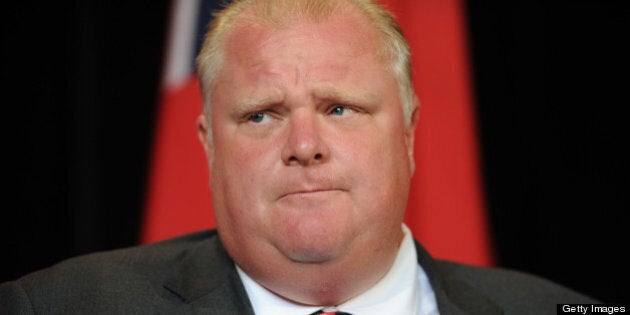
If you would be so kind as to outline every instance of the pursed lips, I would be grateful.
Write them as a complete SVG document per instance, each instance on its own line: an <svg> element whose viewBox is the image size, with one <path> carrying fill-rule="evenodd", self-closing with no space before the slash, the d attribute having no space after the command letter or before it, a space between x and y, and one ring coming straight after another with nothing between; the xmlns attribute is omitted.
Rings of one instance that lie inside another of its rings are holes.
<svg viewBox="0 0 630 315"><path fill-rule="evenodd" d="M296 196L297 197L306 197L319 194L326 193L334 192L343 191L342 189L330 188L323 188L319 189L308 189L292 191L281 195L278 199L279 200L286 197Z"/></svg>

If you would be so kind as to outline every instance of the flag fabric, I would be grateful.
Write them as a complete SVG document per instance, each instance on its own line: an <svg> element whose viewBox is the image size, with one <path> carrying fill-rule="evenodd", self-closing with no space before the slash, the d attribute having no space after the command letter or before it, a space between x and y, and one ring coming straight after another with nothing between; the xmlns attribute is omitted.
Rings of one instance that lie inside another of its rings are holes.
<svg viewBox="0 0 630 315"><path fill-rule="evenodd" d="M418 240L422 242L434 256L480 265L494 265L489 228L483 196L476 124L475 118L470 67L463 0L387 0L382 3L396 14L399 23L410 43L412 56L414 87L420 101L420 116L415 141L416 170L412 183L410 198L405 220Z"/></svg>
<svg viewBox="0 0 630 315"><path fill-rule="evenodd" d="M210 20L210 12L218 7L218 1L184 0L174 0L171 6L170 28L167 33L166 54L160 101L156 120L155 135L147 185L146 202L140 240L144 243L154 242L185 233L215 226L211 206L211 193L209 189L208 168L203 150L198 139L196 129L196 120L202 109L200 93L194 69L194 58L200 46L204 31Z"/></svg>
<svg viewBox="0 0 630 315"><path fill-rule="evenodd" d="M420 118L415 140L416 170L412 181L409 203L405 220L415 236L436 257L485 266L494 264L490 235L484 204L471 82L463 0L382 0L382 4L394 13L411 45L414 76L414 86L420 101ZM200 93L193 64L212 11L218 8L220 0L174 0L167 50L167 57L147 192L147 199L141 238L143 244L214 226L208 168L202 148L197 139L195 121L202 109Z"/></svg>

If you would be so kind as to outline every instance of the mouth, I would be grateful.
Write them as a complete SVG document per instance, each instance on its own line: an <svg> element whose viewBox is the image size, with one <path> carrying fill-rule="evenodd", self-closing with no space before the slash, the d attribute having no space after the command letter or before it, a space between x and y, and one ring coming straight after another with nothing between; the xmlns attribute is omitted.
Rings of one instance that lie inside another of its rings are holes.
<svg viewBox="0 0 630 315"><path fill-rule="evenodd" d="M305 190L302 190L292 191L281 195L278 199L281 199L289 197L305 197L307 198L311 196L316 196L325 194L329 193L333 193L343 191L340 189L309 189Z"/></svg>

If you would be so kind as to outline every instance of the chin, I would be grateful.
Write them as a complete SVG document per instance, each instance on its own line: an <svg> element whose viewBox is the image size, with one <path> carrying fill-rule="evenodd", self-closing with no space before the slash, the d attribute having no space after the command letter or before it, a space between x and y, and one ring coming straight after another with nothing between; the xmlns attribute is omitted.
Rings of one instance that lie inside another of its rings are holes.
<svg viewBox="0 0 630 315"><path fill-rule="evenodd" d="M292 248L287 250L281 250L285 257L294 262L310 264L315 264L328 262L333 260L338 257L342 251L341 246L337 246L328 244L316 243L311 246L297 245L292 246Z"/></svg>

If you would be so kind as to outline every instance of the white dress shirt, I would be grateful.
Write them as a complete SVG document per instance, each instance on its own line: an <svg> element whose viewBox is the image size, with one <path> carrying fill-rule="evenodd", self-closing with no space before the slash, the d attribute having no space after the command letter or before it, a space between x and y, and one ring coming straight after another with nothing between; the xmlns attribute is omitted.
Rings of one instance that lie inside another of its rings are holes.
<svg viewBox="0 0 630 315"><path fill-rule="evenodd" d="M378 283L363 293L340 305L332 306L328 305L316 306L308 306L296 304L277 295L260 285L237 266L236 267L252 304L255 314L260 315L307 315L323 308L328 308L332 311L337 310L357 315L380 315L384 314L417 315L438 314L434 292L423 269L418 264L417 256L413 239L410 230L403 224L404 237L392 267Z"/></svg>

